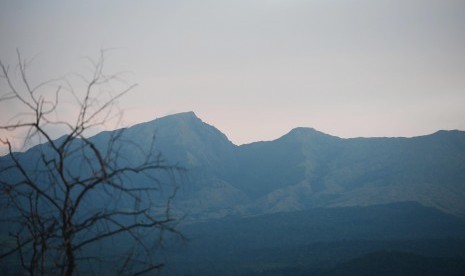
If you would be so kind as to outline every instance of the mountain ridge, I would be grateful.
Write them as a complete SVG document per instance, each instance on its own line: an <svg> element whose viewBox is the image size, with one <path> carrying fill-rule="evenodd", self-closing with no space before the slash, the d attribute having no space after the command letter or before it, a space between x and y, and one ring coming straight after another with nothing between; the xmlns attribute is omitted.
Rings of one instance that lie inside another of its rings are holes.
<svg viewBox="0 0 465 276"><path fill-rule="evenodd" d="M182 186L174 205L180 213L187 212L195 219L217 218L232 215L250 215L302 210L319 207L364 206L406 201L414 201L465 217L465 132L456 130L450 131L438 131L433 134L413 137L342 138L323 133L312 128L297 127L275 140L236 145L229 140L227 136L215 127L202 121L193 111L166 116L119 130L123 141L129 141L133 146L123 150L128 159L142 158L148 152L137 149L153 142L157 153L162 153L168 162L186 167L189 179ZM106 131L89 138L104 148L114 131Z"/></svg>
<svg viewBox="0 0 465 276"><path fill-rule="evenodd" d="M343 140L362 139L408 139L432 136L432 135L457 134L461 134L465 133L465 130L453 129L440 129L428 134L423 134L411 136L364 136L346 137L342 137L335 135L323 132L312 127L306 126L296 126L291 129L287 132L276 138L268 140L259 140L246 143L242 144L237 144L233 143L234 145L239 146L251 144L256 143L267 142L271 142L282 138L287 136L291 136L297 133L308 133L312 132L320 135L324 135L329 136ZM194 121L196 120L213 127L222 133L226 137L227 137L223 132L214 126L204 121L193 111L184 111L186 112L181 112L167 115L155 118L155 119L135 124L124 128L127 129L143 125L155 123L159 121L174 120L189 120Z"/></svg>
<svg viewBox="0 0 465 276"><path fill-rule="evenodd" d="M312 128L297 127L277 139L269 141L260 141L242 145L235 145L223 134L221 139L227 140L225 153L215 154L215 166L224 165L214 173L201 180L194 178L192 186L201 183L197 188L207 190L209 195L203 199L203 203L220 198L224 199L224 194L229 194L237 200L224 200L231 204L216 205L220 210L205 216L220 217L227 214L241 214L292 211L306 208L381 204L396 201L418 201L428 206L433 206L448 212L465 214L465 203L459 196L465 196L464 188L465 178L465 162L461 156L465 156L465 132L456 130L448 131L438 131L433 134L413 137L342 138L323 133ZM189 118L198 121L220 133L215 127L205 123L192 112L167 116L171 120ZM441 188L443 178L451 187ZM200 206L198 214L209 208ZM197 166L203 168L201 156ZM186 143L185 148L194 147ZM211 167L203 171L211 171Z"/></svg>

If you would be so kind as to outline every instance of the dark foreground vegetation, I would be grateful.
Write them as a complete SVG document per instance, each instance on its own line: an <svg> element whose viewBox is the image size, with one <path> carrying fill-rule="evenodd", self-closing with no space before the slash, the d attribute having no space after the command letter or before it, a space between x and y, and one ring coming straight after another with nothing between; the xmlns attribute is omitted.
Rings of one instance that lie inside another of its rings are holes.
<svg viewBox="0 0 465 276"><path fill-rule="evenodd" d="M465 220L415 203L399 203L394 204L364 207L340 208L319 208L306 211L274 214L245 218L228 218L187 226L182 230L190 239L187 244L180 244L165 254L169 260L163 271L168 275L463 275L465 271Z"/></svg>
<svg viewBox="0 0 465 276"><path fill-rule="evenodd" d="M370 253L365 255L337 265L331 268L290 268L272 269L259 272L244 273L243 275L254 275L285 276L289 275L300 276L308 275L323 276L365 276L377 275L381 276L396 275L422 276L427 275L462 275L465 271L465 259L451 258L428 257L411 253L387 251L381 251Z"/></svg>

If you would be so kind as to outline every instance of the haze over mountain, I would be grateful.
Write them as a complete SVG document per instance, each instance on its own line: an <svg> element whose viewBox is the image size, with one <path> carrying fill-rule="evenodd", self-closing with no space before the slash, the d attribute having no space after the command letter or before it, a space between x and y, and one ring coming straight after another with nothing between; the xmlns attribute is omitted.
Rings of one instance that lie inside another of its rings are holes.
<svg viewBox="0 0 465 276"><path fill-rule="evenodd" d="M277 212L303 210L316 207L371 205L408 201L412 201L458 215L465 215L465 131L439 131L430 135L411 138L361 138L343 139L322 133L311 128L296 128L276 140L236 146L216 128L203 122L192 111L168 116L128 128L123 134L135 143L144 144L156 133L156 146L168 160L186 167L189 172L189 182L184 184L177 199L177 205L180 210L189 210L189 214L194 217L210 218L231 215L252 215Z"/></svg>
<svg viewBox="0 0 465 276"><path fill-rule="evenodd" d="M192 112L184 112L143 123L118 131L121 135L121 153L128 162L142 158L146 154L145 150L155 137L155 149L169 162L187 168L187 180L182 183L174 205L177 211L189 214L190 219L218 218L230 215L246 216L280 212L298 211L318 207L365 206L398 202L412 201L460 216L465 216L465 131L439 131L431 135L409 138L356 138L344 139L328 135L311 128L296 128L276 140L256 142L239 146L233 144L226 136L213 126L206 124ZM109 140L116 132L107 131L90 138L103 149ZM33 162L36 150L34 148L20 155L26 160Z"/></svg>

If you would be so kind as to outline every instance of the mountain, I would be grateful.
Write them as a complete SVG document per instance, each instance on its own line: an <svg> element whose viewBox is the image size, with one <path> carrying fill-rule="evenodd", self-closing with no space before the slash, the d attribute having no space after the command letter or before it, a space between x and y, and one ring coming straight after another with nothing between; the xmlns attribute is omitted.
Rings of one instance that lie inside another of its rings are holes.
<svg viewBox="0 0 465 276"><path fill-rule="evenodd" d="M168 116L120 130L102 132L89 139L104 153L111 145L121 157L118 162L140 163L149 153L186 169L185 176L173 178L180 188L170 206L175 216L184 218L178 228L190 241L186 244L167 238L166 269L169 275L365 275L378 274L377 265L369 266L365 264L376 263L383 267L399 266L401 271L420 275L426 265L432 264L431 270L444 275L463 275L465 270L465 131L439 131L434 134L410 138L358 138L344 139L326 134L311 128L296 128L276 140L257 142L239 146L232 143L221 131L199 119L192 111ZM47 169L38 166L36 160L52 153L46 143L14 155L46 185ZM173 176L167 172L161 172L154 175L129 174L127 179L137 190L137 185L145 186L156 177L162 183L172 184ZM70 174L93 174L92 168L83 166L81 151L76 151L76 156L69 161ZM103 191L86 197L88 208L107 207L105 198L113 198L113 194ZM115 202L118 208L131 208L134 203L121 200ZM171 195L164 185L157 185L162 198ZM0 167L12 164L8 156L0 157ZM102 250L112 252L117 249L114 244L107 244ZM20 180L20 176L10 173L0 176ZM8 232L0 227L0 238L7 239ZM118 244L128 243L121 237ZM72 147L79 149L79 140ZM117 136L117 143L110 143Z"/></svg>
<svg viewBox="0 0 465 276"><path fill-rule="evenodd" d="M124 133L125 137L138 144L148 143L152 135L156 134L156 146L169 160L180 164L188 169L189 182L185 183L176 203L180 210L188 210L191 218L216 218L231 215L253 215L277 212L303 210L318 207L350 206L383 204L395 202L413 201L461 216L465 215L465 131L439 131L431 135L409 138L361 138L343 139L322 133L310 128L296 128L274 141L259 142L238 146L230 142L227 137L214 127L203 122L192 111L168 116L128 128Z"/></svg>
<svg viewBox="0 0 465 276"><path fill-rule="evenodd" d="M191 220L218 218L230 215L246 216L280 212L299 211L318 207L365 206L410 201L437 208L448 213L465 217L465 131L439 131L431 135L409 138L359 138L343 139L323 133L311 128L296 128L276 140L258 142L239 146L235 145L222 133L214 127L205 123L191 111L168 116L120 130L103 132L90 139L103 150L116 132L121 138L120 153L129 162L143 158L147 153L148 145L155 140L154 148L171 163L187 168L187 180L180 184L181 188L176 198L174 207L181 213L188 213ZM40 145L20 155L33 166L35 158L39 158L37 148L47 146Z"/></svg>

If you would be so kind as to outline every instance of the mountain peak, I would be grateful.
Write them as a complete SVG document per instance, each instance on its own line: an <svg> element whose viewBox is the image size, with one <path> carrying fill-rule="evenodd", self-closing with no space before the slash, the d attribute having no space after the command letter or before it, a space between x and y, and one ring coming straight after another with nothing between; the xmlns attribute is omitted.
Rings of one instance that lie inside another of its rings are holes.
<svg viewBox="0 0 465 276"><path fill-rule="evenodd" d="M296 135L298 135L314 133L318 133L318 131L313 128L307 127L297 127L293 129L287 134Z"/></svg>
<svg viewBox="0 0 465 276"><path fill-rule="evenodd" d="M186 111L188 112L183 112L167 115L163 117L159 118L160 119L196 119L200 120L200 118L194 113L196 112L190 111Z"/></svg>
<svg viewBox="0 0 465 276"><path fill-rule="evenodd" d="M210 141L210 144L215 144L219 140L228 144L231 143L227 137L220 131L213 126L208 124L203 121L192 111L189 111L165 116L157 119L154 122L156 127L159 131L161 136L169 136L169 139L173 139L181 143L185 143L189 144L204 141Z"/></svg>
<svg viewBox="0 0 465 276"><path fill-rule="evenodd" d="M298 127L293 129L285 135L283 137L291 138L300 140L301 139L307 139L311 137L330 137L332 136L322 132L321 132L313 128L307 127Z"/></svg>
<svg viewBox="0 0 465 276"><path fill-rule="evenodd" d="M464 131L461 131L456 129L453 129L449 130L439 130L431 134L432 135L437 135L435 136L443 135L441 136L448 135L459 135L465 133Z"/></svg>

